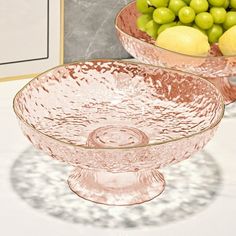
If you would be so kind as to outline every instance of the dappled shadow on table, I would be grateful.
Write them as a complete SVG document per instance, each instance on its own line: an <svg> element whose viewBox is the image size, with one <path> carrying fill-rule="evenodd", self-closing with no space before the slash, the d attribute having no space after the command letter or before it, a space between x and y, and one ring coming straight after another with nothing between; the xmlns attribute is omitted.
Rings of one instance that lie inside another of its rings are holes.
<svg viewBox="0 0 236 236"><path fill-rule="evenodd" d="M182 220L204 210L213 200L217 195L222 183L221 174L219 167L211 155L205 152L200 152L188 160L161 170L165 176L167 184L165 191L160 196L149 202L143 204L123 207L113 206L107 206L93 203L82 199L70 191L67 185L67 178L73 167L64 164L51 159L46 155L39 152L32 147L30 147L22 153L21 153L13 165L10 173L11 183L15 191L20 197L24 201L37 210L62 220L68 222L96 227L111 228L138 228L154 226L161 226L173 222Z"/></svg>

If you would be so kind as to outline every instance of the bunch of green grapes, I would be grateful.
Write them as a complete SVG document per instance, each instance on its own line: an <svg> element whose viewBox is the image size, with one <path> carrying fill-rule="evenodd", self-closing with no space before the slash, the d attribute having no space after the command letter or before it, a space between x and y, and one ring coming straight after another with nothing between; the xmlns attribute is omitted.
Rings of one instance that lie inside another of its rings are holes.
<svg viewBox="0 0 236 236"><path fill-rule="evenodd" d="M216 43L222 34L227 30L236 24L236 0L136 0L136 5L138 10L141 14L137 20L137 27L142 31L146 32L150 36L155 39L157 38L159 34L167 28L178 25L184 25L193 27L198 29L208 36L209 43Z"/></svg>

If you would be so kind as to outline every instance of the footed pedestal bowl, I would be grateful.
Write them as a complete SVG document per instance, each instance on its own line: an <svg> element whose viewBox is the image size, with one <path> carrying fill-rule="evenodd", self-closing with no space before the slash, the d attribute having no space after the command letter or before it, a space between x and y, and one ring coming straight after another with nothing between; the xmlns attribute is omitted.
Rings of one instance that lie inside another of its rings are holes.
<svg viewBox="0 0 236 236"><path fill-rule="evenodd" d="M139 30L136 25L136 21L139 14L136 8L135 2L131 2L118 13L116 18L115 25L118 37L126 51L129 53L140 62L189 72L198 75L207 79L215 85L221 92L224 98L226 104L236 101L236 55L232 56L222 56L218 47L217 44L212 46L208 56L191 56L167 50L161 47L155 46L155 41L145 33Z"/></svg>
<svg viewBox="0 0 236 236"><path fill-rule="evenodd" d="M222 94L210 82L195 75L173 70L137 63L106 60L95 60L93 61L85 61L59 66L40 75L31 81L17 93L14 99L14 110L18 118L23 132L33 145L55 159L65 162L76 167L67 180L71 190L81 197L94 202L111 205L130 205L148 201L159 195L164 190L165 182L163 175L159 172L159 168L187 159L194 153L203 148L213 135L224 113L224 106Z"/></svg>

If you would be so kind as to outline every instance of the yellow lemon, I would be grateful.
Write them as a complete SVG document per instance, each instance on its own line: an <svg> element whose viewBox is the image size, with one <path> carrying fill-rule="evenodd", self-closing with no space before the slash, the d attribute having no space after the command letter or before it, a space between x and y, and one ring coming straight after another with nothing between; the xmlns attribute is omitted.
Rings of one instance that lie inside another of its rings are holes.
<svg viewBox="0 0 236 236"><path fill-rule="evenodd" d="M210 45L209 45L207 36L197 29L187 26L175 26L173 27L167 28L166 30L160 33L156 41L156 45L163 48L184 54L198 56L205 56L207 55L210 48Z"/></svg>
<svg viewBox="0 0 236 236"><path fill-rule="evenodd" d="M218 44L220 49L224 56L225 55L236 55L236 25L225 31L225 32L219 39L219 44Z"/></svg>

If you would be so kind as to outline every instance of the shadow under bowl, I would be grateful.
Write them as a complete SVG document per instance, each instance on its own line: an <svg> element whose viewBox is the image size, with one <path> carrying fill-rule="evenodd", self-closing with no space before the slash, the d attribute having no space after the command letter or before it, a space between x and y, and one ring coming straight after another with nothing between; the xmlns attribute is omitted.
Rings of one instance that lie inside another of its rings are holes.
<svg viewBox="0 0 236 236"><path fill-rule="evenodd" d="M54 158L68 163L76 167L68 180L70 188L81 197L99 203L114 205L129 205L148 201L161 193L165 185L164 176L156 169L184 160L203 147L210 140L223 116L224 110L223 98L218 90L206 80L194 75L178 71L144 64L107 60L96 60L92 61L85 61L59 66L40 75L31 81L17 93L14 99L14 109L24 133L35 146Z"/></svg>

